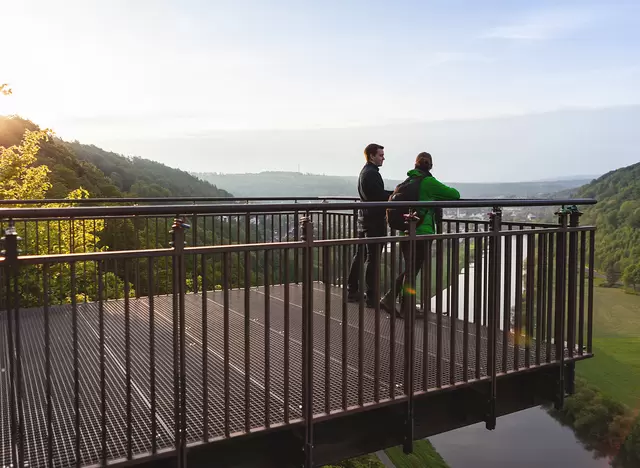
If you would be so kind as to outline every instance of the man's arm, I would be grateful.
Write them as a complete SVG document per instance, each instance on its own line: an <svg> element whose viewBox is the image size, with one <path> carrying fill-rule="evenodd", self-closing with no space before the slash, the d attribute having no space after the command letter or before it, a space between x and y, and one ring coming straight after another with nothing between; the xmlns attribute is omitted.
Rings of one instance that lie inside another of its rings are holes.
<svg viewBox="0 0 640 468"><path fill-rule="evenodd" d="M431 183L430 191L432 196L434 200L460 200L460 194L458 190L452 187L450 187L442 183L435 178L432 178Z"/></svg>
<svg viewBox="0 0 640 468"><path fill-rule="evenodd" d="M382 178L378 172L372 172L367 173L363 179L363 190L368 202L369 201L387 201L393 192L391 191L385 190Z"/></svg>

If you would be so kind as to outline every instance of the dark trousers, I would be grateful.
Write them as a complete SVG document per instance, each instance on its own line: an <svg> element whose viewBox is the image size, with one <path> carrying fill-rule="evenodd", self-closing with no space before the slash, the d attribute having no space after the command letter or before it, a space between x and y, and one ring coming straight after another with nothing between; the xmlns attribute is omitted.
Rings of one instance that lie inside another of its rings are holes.
<svg viewBox="0 0 640 468"><path fill-rule="evenodd" d="M399 274L395 280L395 291L396 299L399 295L402 300L402 292L407 288L409 288L411 282L408 274L410 255L410 241L404 241L400 242L401 250L404 261L404 270ZM423 266L426 245L426 241L415 241L414 266L414 280L420 272ZM387 294L391 296L392 292L391 290Z"/></svg>
<svg viewBox="0 0 640 468"><path fill-rule="evenodd" d="M384 243L371 243L369 244L359 244L352 260L348 278L347 289L349 294L353 294L361 290L359 283L361 273L360 266L361 258L364 254L365 281L364 290L369 301L375 300L375 271L380 269L381 263L381 254ZM386 236L386 232L380 229L368 230L358 232L358 238L378 237L382 237Z"/></svg>

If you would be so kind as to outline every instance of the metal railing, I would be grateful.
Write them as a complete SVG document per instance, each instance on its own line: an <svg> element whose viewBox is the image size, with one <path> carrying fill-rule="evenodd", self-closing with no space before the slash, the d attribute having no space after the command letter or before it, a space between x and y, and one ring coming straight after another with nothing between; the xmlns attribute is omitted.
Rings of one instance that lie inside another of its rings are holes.
<svg viewBox="0 0 640 468"><path fill-rule="evenodd" d="M411 449L414 401L444 390L489 382L487 428L495 427L496 380L508 374L552 366L558 367L558 406L572 386L575 361L592 355L593 269L595 227L578 225L580 213L573 205L592 204L593 200L474 200L414 203L394 202L394 206L493 207L486 221L445 219L438 234L417 235L415 221L408 221L407 231L378 238L357 237L355 213L364 204L342 200L281 203L225 203L158 205L147 199L150 205L122 206L26 207L1 209L4 248L0 271L0 368L1 466L81 466L129 463L175 454L184 466L189 447L294 425L304 428L304 466L313 466L314 423L390 404L405 404L407 413L405 449ZM364 284L365 260L355 250L367 244L380 246L380 262L374 262L374 296L370 309L362 295L352 304L346 290L351 264ZM558 212L558 224L503 223L500 206L564 206ZM386 290L402 297L402 314L384 314L379 303ZM405 269L408 280L399 283L394 280ZM367 203L373 207L386 207L388 203ZM416 318L416 308L424 312L425 318ZM403 261L402 250L408 251L408 264Z"/></svg>

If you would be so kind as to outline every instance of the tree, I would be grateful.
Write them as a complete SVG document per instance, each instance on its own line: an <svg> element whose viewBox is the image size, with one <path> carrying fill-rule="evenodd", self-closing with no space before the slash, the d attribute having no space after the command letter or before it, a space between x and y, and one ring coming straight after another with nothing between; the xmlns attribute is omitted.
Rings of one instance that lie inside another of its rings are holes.
<svg viewBox="0 0 640 468"><path fill-rule="evenodd" d="M48 167L44 165L33 167L39 148L40 140L47 139L53 134L49 129L38 131L26 130L20 145L16 145L6 148L0 146L0 199L22 200L27 199L42 199L51 187L48 177L50 171Z"/></svg>
<svg viewBox="0 0 640 468"><path fill-rule="evenodd" d="M630 286L636 291L640 285L640 263L636 264L630 265L624 270L622 277L623 281L625 285Z"/></svg>

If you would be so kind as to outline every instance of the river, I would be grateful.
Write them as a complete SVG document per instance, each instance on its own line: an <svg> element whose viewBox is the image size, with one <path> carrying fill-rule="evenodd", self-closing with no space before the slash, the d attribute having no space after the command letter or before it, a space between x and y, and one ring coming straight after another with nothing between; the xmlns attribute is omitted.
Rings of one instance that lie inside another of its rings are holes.
<svg viewBox="0 0 640 468"><path fill-rule="evenodd" d="M451 468L565 468L573 467L588 468L610 468L608 458L595 459L594 454L583 447L570 428L563 426L548 414L544 409L537 407L498 418L496 429L492 431L487 431L483 422L428 438Z"/></svg>

